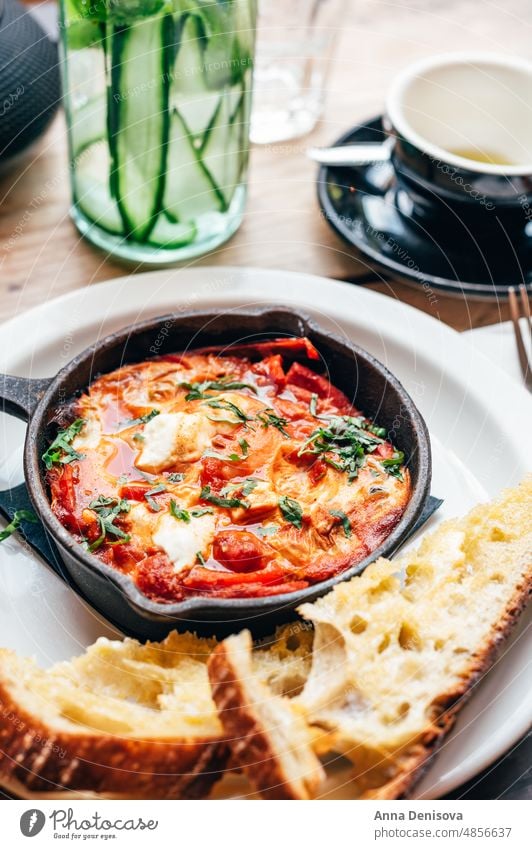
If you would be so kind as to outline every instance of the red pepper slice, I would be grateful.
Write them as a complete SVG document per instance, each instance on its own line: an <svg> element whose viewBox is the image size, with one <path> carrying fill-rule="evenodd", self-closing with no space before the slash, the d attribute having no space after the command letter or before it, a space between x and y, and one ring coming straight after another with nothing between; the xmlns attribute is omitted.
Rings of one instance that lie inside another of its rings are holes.
<svg viewBox="0 0 532 849"><path fill-rule="evenodd" d="M293 592L304 589L309 585L307 581L297 581L293 580L269 586L256 583L248 584L235 584L237 585L221 588L217 588L209 594L219 598L257 598Z"/></svg>
<svg viewBox="0 0 532 849"><path fill-rule="evenodd" d="M263 358L278 354L292 357L303 356L312 360L317 360L321 357L312 342L307 337L286 337L263 342L229 345L223 348L224 354L228 356L235 356L252 358L256 357ZM219 353L222 349L214 345L196 350L197 354Z"/></svg>
<svg viewBox="0 0 532 849"><path fill-rule="evenodd" d="M276 354L265 358L259 362L254 364L251 369L255 374L264 375L272 380L279 390L285 386L286 382L286 375L283 366L283 361L280 354Z"/></svg>
<svg viewBox="0 0 532 849"><path fill-rule="evenodd" d="M298 362L294 362L291 366L287 374L287 385L293 385L304 389L317 395L320 399L325 400L339 408L340 411L346 409L351 409L352 407L346 395L340 390L331 384L328 379L320 375Z"/></svg>
<svg viewBox="0 0 532 849"><path fill-rule="evenodd" d="M270 586L277 584L287 577L285 571L274 565L260 571L241 573L211 569L200 566L194 566L182 583L189 589L208 590L214 590L243 585L254 584Z"/></svg>

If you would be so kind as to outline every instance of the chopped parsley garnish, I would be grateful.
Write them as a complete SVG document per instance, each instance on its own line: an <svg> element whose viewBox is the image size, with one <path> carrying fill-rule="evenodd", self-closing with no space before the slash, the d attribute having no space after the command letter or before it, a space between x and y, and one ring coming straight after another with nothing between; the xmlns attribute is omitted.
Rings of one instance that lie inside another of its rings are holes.
<svg viewBox="0 0 532 849"><path fill-rule="evenodd" d="M241 456L235 453L232 453L228 455L225 455L219 452L212 450L208 450L204 452L203 457L210 457L218 459L225 462L238 462L242 460Z"/></svg>
<svg viewBox="0 0 532 849"><path fill-rule="evenodd" d="M14 512L13 517L9 523L0 533L0 542L1 542L8 538L19 529L20 526L23 521L34 523L38 523L38 517L30 510L21 509Z"/></svg>
<svg viewBox="0 0 532 849"><path fill-rule="evenodd" d="M373 424L371 424L366 427L366 429L378 437L385 438L387 437L387 429Z"/></svg>
<svg viewBox="0 0 532 849"><path fill-rule="evenodd" d="M118 424L118 429L126 429L136 425L149 423L148 422L160 414L160 410L153 409L148 413L136 418L126 420Z"/></svg>
<svg viewBox="0 0 532 849"><path fill-rule="evenodd" d="M54 464L67 464L79 459L83 459L85 455L74 450L71 444L74 439L86 424L86 420L82 418L78 418L70 425L66 429L60 430L54 440L43 454L42 459L45 465L46 469L50 470Z"/></svg>
<svg viewBox="0 0 532 849"><path fill-rule="evenodd" d="M316 393L313 393L310 400L309 405L309 410L312 416L316 417L317 415L317 403L318 397Z"/></svg>
<svg viewBox="0 0 532 849"><path fill-rule="evenodd" d="M187 509L181 508L177 505L176 501L172 499L170 502L170 512L172 516L177 519L188 523L191 521L191 517L190 513Z"/></svg>
<svg viewBox="0 0 532 849"><path fill-rule="evenodd" d="M212 509L207 507L201 508L194 508L191 510L181 508L177 505L176 501L172 499L170 502L170 513L177 519L189 523L192 518L198 518L204 515L213 513Z"/></svg>
<svg viewBox="0 0 532 849"><path fill-rule="evenodd" d="M361 427L363 420L357 417L341 416L330 416L328 424L320 427L312 433L298 452L299 456L306 454L314 454L322 456L324 461L339 471L347 473L349 482L355 479L358 475L359 470L365 463L366 455L374 452L378 445L384 442L382 438L371 433Z"/></svg>
<svg viewBox="0 0 532 849"><path fill-rule="evenodd" d="M351 538L352 534L352 530L350 522L348 516L343 511L339 510L330 510L330 515L340 520L346 538Z"/></svg>
<svg viewBox="0 0 532 849"><path fill-rule="evenodd" d="M122 485L126 484L129 480L129 476L127 474L123 473L117 479L117 484Z"/></svg>
<svg viewBox="0 0 532 849"><path fill-rule="evenodd" d="M145 437L140 432L136 432L132 437L133 440L137 442L143 442L145 441Z"/></svg>
<svg viewBox="0 0 532 849"><path fill-rule="evenodd" d="M172 473L167 476L167 479L169 482L176 483L183 481L185 477L184 473Z"/></svg>
<svg viewBox="0 0 532 849"><path fill-rule="evenodd" d="M243 481L237 482L228 485L221 490L221 494L225 496L231 493L241 491L244 496L249 495L256 487L259 481L253 478L247 478Z"/></svg>
<svg viewBox="0 0 532 849"><path fill-rule="evenodd" d="M204 404L214 409L221 409L233 413L239 422L245 423L252 420L251 418L236 405L229 401L222 399L214 399L203 402ZM228 420L230 424L236 423Z"/></svg>
<svg viewBox="0 0 532 849"><path fill-rule="evenodd" d="M258 392L252 384L236 381L230 376L226 376L212 381L196 382L181 382L178 386L189 390L185 398L186 401L198 400L211 397L208 392L219 392L244 389L249 389L253 392Z"/></svg>
<svg viewBox="0 0 532 849"><path fill-rule="evenodd" d="M205 559L201 551L197 551L199 552L196 552L196 557L197 561L202 565L205 565Z"/></svg>
<svg viewBox="0 0 532 849"><path fill-rule="evenodd" d="M205 457L212 457L227 462L240 462L248 456L248 451L249 445L245 439L239 439L238 442L242 451L242 456L235 452L230 453L229 455L225 455L219 452L211 450L206 451L203 455Z"/></svg>
<svg viewBox="0 0 532 849"><path fill-rule="evenodd" d="M303 510L297 501L287 496L281 496L279 499L279 507L285 519L300 530L302 526Z"/></svg>
<svg viewBox="0 0 532 849"><path fill-rule="evenodd" d="M129 542L130 536L114 524L117 517L122 513L128 513L130 509L130 505L127 500L100 495L98 498L90 502L89 508L95 512L97 516L100 528L100 536L92 543L88 546L88 550L93 552L99 549L106 539L108 535L116 537L116 542Z"/></svg>
<svg viewBox="0 0 532 849"><path fill-rule="evenodd" d="M290 438L290 434L284 429L288 425L288 421L285 417L278 416L272 408L266 408L258 413L256 418L261 422L263 427L266 428L272 426L281 432L285 437Z"/></svg>
<svg viewBox="0 0 532 849"><path fill-rule="evenodd" d="M144 495L144 497L148 503L152 511L157 512L161 511L161 505L154 500L153 496L166 491L167 487L163 484L159 484L148 491Z"/></svg>
<svg viewBox="0 0 532 849"><path fill-rule="evenodd" d="M234 497L227 497L223 495L218 496L212 493L209 485L203 487L200 494L200 498L209 502L217 506L231 509L241 507L245 509L249 509L249 503L238 498Z"/></svg>
<svg viewBox="0 0 532 849"><path fill-rule="evenodd" d="M402 481L404 480L403 476L401 472L401 467L404 463L404 452L400 451L395 451L393 457L382 460L381 465L388 474Z"/></svg>
<svg viewBox="0 0 532 849"><path fill-rule="evenodd" d="M190 511L190 515L194 518L198 518L204 515L213 514L214 511L210 508L206 507L200 508L194 508Z"/></svg>

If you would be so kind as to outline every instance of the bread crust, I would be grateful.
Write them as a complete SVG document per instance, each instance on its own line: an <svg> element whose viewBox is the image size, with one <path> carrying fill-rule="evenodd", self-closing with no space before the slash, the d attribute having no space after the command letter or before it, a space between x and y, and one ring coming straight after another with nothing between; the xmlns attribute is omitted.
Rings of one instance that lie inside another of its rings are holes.
<svg viewBox="0 0 532 849"><path fill-rule="evenodd" d="M222 739L208 739L200 742L194 739L162 740L148 740L127 738L116 735L83 732L81 725L79 733L58 731L24 709L12 697L8 689L0 681L0 778L8 783L12 780L33 792L52 792L57 790L90 791L99 794L127 793L128 797L163 799L167 798L196 799L206 796L223 769L227 759L228 750Z"/></svg>
<svg viewBox="0 0 532 849"><path fill-rule="evenodd" d="M377 793L367 794L367 798L386 799L406 799L411 798L416 785L429 767L432 758L437 752L454 726L460 711L472 695L475 687L494 664L510 634L516 625L532 594L532 566L528 573L516 587L514 594L509 601L501 618L486 641L472 656L468 671L464 674L462 682L454 689L441 694L438 700L432 704L433 714L432 723L418 745L413 748L398 774Z"/></svg>
<svg viewBox="0 0 532 849"><path fill-rule="evenodd" d="M296 784L288 776L278 755L269 732L264 726L253 706L243 680L245 676L237 658L231 650L229 641L224 641L215 649L208 662L208 670L213 697L231 749L233 761L239 765L263 798L280 800L312 799L323 777L319 763L316 759L315 769Z"/></svg>
<svg viewBox="0 0 532 849"><path fill-rule="evenodd" d="M431 760L454 726L459 712L473 693L475 687L492 666L525 607L532 592L532 563L517 585L500 619L484 642L474 653L458 684L442 694L432 703L430 720L420 738L398 755L399 766L393 777L379 787L366 790L359 798L387 800L411 798L416 785L430 765ZM216 648L208 663L209 676L214 700L219 711L221 720L228 735L234 761L240 765L264 798L297 799L309 798L317 788L316 783L310 788L310 795L302 795L286 776L276 751L272 733L263 723L255 711L242 681L242 671L226 640ZM356 771L352 777L356 782Z"/></svg>

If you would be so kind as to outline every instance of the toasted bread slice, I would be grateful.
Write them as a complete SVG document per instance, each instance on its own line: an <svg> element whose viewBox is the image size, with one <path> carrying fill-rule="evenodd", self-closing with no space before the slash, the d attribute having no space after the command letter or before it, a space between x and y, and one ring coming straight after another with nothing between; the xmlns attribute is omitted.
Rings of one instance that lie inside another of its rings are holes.
<svg viewBox="0 0 532 849"><path fill-rule="evenodd" d="M20 658L14 652L0 649L0 782L20 795L22 789L30 793L84 792L131 797L177 798L205 796L222 771L231 769L224 733L212 697L205 664L217 641L173 632L163 642L143 645L134 640L112 641L102 638L75 659L42 671L32 660ZM273 637L260 643L256 653L256 672L275 692L293 695L300 692L310 669L312 630L308 625L279 628Z"/></svg>
<svg viewBox="0 0 532 849"><path fill-rule="evenodd" d="M380 559L358 577L340 585L313 604L304 605L299 611L315 628L311 671L301 693L292 699L275 699L275 711L262 709L273 695L249 682L249 666L241 653L250 652L249 641L236 643L234 637L218 646L209 662L209 674L221 720L253 785L266 795L285 798L305 798L317 789L314 780L309 784L300 768L295 782L284 756L289 747L286 731L296 721L299 729L303 710L310 732L304 752L304 734L298 731L298 757L301 768L305 763L311 780L318 775L311 754L338 753L352 762L354 768L348 795L360 798L399 798L408 796L427 761L453 725L458 711L493 660L530 595L532 580L532 478L504 494L499 501L475 508L464 520L445 523L423 541L419 549L392 562ZM248 759L254 741L260 741L259 757Z"/></svg>
<svg viewBox="0 0 532 849"><path fill-rule="evenodd" d="M194 797L206 795L226 761L227 751L208 685L206 661L215 644L213 640L200 639L190 634L179 635L174 632L164 642L142 645L131 639L112 642L102 637L81 656L43 671L32 660L19 658L13 651L0 650L0 781L13 781L33 791L70 790L143 797Z"/></svg>
<svg viewBox="0 0 532 849"><path fill-rule="evenodd" d="M240 766L265 798L288 799L308 799L314 795L324 776L323 768L311 748L311 736L304 718L289 704L286 696L277 695L261 681L253 662L251 635L247 630L224 640L213 653L208 663L213 695L231 748L234 761Z"/></svg>

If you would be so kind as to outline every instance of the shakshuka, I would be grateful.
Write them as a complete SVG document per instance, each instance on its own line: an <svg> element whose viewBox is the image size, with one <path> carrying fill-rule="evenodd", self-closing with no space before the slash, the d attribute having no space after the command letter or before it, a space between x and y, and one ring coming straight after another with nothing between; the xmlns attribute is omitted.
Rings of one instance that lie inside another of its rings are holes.
<svg viewBox="0 0 532 849"><path fill-rule="evenodd" d="M122 367L95 380L86 392L57 412L58 433L43 455L53 512L82 546L113 568L130 576L141 592L154 601L169 603L200 595L220 597L255 597L292 592L335 575L368 556L390 533L403 514L412 488L403 455L388 439L386 431L353 406L349 398L311 365L321 366L319 354L308 339L293 338L222 349L209 348L161 357Z"/></svg>

